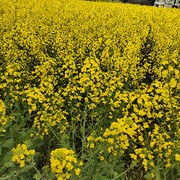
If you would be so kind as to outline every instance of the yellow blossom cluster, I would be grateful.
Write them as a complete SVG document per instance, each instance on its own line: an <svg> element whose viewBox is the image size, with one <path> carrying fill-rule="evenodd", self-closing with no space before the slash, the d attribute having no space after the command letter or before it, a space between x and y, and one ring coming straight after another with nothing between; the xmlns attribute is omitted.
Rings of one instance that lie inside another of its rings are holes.
<svg viewBox="0 0 180 180"><path fill-rule="evenodd" d="M80 168L78 168L74 169L74 164L78 163L77 162L77 160L74 155L74 151L66 149L67 148L58 148L60 149L55 149L55 150L51 152L51 157L50 159L52 172L55 173L58 180L69 179L71 175L71 171L74 170L76 175L79 176L81 171ZM81 162L80 161L79 166L81 166L84 164Z"/></svg>
<svg viewBox="0 0 180 180"><path fill-rule="evenodd" d="M31 161L32 163L32 157L35 153L35 150L28 150L27 146L24 144L18 144L17 147L12 149L13 153L12 161L15 162L20 165L21 168L30 163Z"/></svg>
<svg viewBox="0 0 180 180"><path fill-rule="evenodd" d="M3 101L1 99L0 102L0 117L1 131L4 132L7 130L3 129L3 126L6 125L7 121L7 118L5 117L6 115L6 107Z"/></svg>
<svg viewBox="0 0 180 180"><path fill-rule="evenodd" d="M50 147L63 142L67 142L81 154L91 152L96 152L97 148L104 144L105 149L98 148L99 160L105 161L104 151L112 154L114 159L117 155L125 161L128 165L135 161L143 166L145 171L154 171L154 167L160 164L164 168L170 167L174 161L179 161L179 152L180 132L180 23L180 9L169 9L119 3L91 2L76 0L2 0L0 4L0 123L2 127L8 124L8 119L12 120L12 125L22 126L30 129L31 137L40 136L49 141L51 139ZM52 171L58 179L69 179L74 166L77 162L74 151L63 148L51 152L51 165ZM26 145L19 145L13 151L13 161L24 167L26 160L26 156L33 155L34 151L28 151ZM78 176L81 170L77 168L74 172Z"/></svg>

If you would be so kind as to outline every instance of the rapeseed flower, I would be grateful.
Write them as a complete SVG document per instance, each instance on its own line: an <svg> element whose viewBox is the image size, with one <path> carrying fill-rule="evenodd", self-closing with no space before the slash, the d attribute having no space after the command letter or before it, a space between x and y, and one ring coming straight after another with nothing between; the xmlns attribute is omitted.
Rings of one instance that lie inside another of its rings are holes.
<svg viewBox="0 0 180 180"><path fill-rule="evenodd" d="M145 171L151 170L159 163L154 159L159 159L164 168L169 168L173 161L169 161L169 157L174 158L173 148L180 148L174 141L179 139L180 118L179 109L180 80L179 54L180 44L179 19L180 15L179 11L168 9L137 6L119 3L94 3L75 0L70 1L46 0L17 1L5 0L1 3L0 16L0 96L0 122L1 126L0 133L7 134L9 128L18 121L17 114L19 113L25 124L34 132L29 135L33 140L37 135L43 140L52 136L56 143L62 138L73 144L72 139L78 139L82 132L76 137L66 137L67 134L74 136L72 129L78 129L85 119L85 142L88 152L98 152L97 158L106 163L110 163L104 154L113 155L114 160L119 158L128 157L133 161L137 161L143 165ZM51 152L51 169L58 179L70 179L74 170L76 175L80 175L82 163L77 164L74 151L63 148L59 148ZM26 145L18 145L13 151L13 161L23 167L28 164L26 157L33 157L34 151L28 149ZM77 145L77 152L81 152L83 148ZM179 155L175 154L175 159L179 162ZM101 146L105 147L102 152ZM152 170L152 177L155 175Z"/></svg>
<svg viewBox="0 0 180 180"><path fill-rule="evenodd" d="M58 148L60 149L55 149L55 150L51 152L51 156L50 160L51 164L51 168L52 172L56 174L55 176L56 176L58 180L58 178L69 179L71 175L71 171L74 169L75 173L75 174L79 176L80 172L80 170L79 168L75 169L74 168L76 166L74 166L77 162L77 160L74 155L74 152L65 148ZM83 164L81 161L79 166L82 166Z"/></svg>
<svg viewBox="0 0 180 180"><path fill-rule="evenodd" d="M35 154L35 150L28 150L27 146L24 144L20 145L22 144L18 144L17 147L12 149L13 153L12 161L17 163L18 165L19 163L21 168L25 166L25 165L30 163L30 160L31 162L34 154Z"/></svg>

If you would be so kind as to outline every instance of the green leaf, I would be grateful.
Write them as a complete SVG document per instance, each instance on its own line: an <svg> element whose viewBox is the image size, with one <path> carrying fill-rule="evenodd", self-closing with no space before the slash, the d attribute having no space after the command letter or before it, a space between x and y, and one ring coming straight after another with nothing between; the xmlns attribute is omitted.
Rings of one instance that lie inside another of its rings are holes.
<svg viewBox="0 0 180 180"><path fill-rule="evenodd" d="M37 173L32 177L37 180L41 180L42 179L42 175Z"/></svg>
<svg viewBox="0 0 180 180"><path fill-rule="evenodd" d="M2 161L6 163L6 162L10 161L13 155L13 153L14 152L10 151L6 153Z"/></svg>
<svg viewBox="0 0 180 180"><path fill-rule="evenodd" d="M143 177L147 180L152 180L152 177L150 173L147 174Z"/></svg>
<svg viewBox="0 0 180 180"><path fill-rule="evenodd" d="M26 141L28 139L29 135L27 132L20 132L20 137L22 141Z"/></svg>
<svg viewBox="0 0 180 180"><path fill-rule="evenodd" d="M0 134L0 137L4 137L5 135L4 134Z"/></svg>
<svg viewBox="0 0 180 180"><path fill-rule="evenodd" d="M112 180L110 179L109 179L104 176L98 175L100 176L97 176L95 180Z"/></svg>
<svg viewBox="0 0 180 180"><path fill-rule="evenodd" d="M14 139L12 138L8 140L1 145L1 147L12 149L14 146Z"/></svg>
<svg viewBox="0 0 180 180"><path fill-rule="evenodd" d="M160 168L156 166L154 167L155 171L156 180L161 180L160 171L161 168Z"/></svg>
<svg viewBox="0 0 180 180"><path fill-rule="evenodd" d="M29 170L33 168L34 167L30 165L28 166L24 166L20 171L20 173L28 172Z"/></svg>

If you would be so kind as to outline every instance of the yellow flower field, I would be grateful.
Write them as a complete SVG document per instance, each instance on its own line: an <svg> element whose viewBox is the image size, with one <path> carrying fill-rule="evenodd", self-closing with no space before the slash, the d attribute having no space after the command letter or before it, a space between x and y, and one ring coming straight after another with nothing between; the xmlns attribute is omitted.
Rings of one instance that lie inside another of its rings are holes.
<svg viewBox="0 0 180 180"><path fill-rule="evenodd" d="M142 179L177 179L180 175L180 65L180 9L159 8L111 2L94 2L75 0L1 0L0 5L0 149L0 179L42 179L51 180L55 179L62 180L67 179L78 180L113 180L127 179L131 180Z"/></svg>

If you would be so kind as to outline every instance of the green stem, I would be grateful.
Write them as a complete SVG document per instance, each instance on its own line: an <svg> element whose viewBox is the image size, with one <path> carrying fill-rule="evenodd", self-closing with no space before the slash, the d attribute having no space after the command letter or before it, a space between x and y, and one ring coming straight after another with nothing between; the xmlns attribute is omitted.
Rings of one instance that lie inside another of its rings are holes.
<svg viewBox="0 0 180 180"><path fill-rule="evenodd" d="M135 165L131 165L128 169L119 175L114 178L113 180L115 180L122 176L126 173L131 169L134 167L135 167Z"/></svg>
<svg viewBox="0 0 180 180"><path fill-rule="evenodd" d="M38 174L39 176L40 177L44 180L46 179L41 175L41 174L37 168L32 164L32 166Z"/></svg>
<svg viewBox="0 0 180 180"><path fill-rule="evenodd" d="M73 115L72 113L72 109L70 106L71 110L70 112L71 114L72 129L72 135L73 147L73 151L76 152L75 141L75 128L76 130L75 124L76 122L72 119Z"/></svg>
<svg viewBox="0 0 180 180"><path fill-rule="evenodd" d="M59 141L60 143L61 141L61 140L57 135L53 129L49 124L48 126L54 135Z"/></svg>
<svg viewBox="0 0 180 180"><path fill-rule="evenodd" d="M86 139L85 134L85 129L87 114L87 105L85 102L85 106L83 118L82 132L82 157L84 157L84 151L86 143L85 144Z"/></svg>

